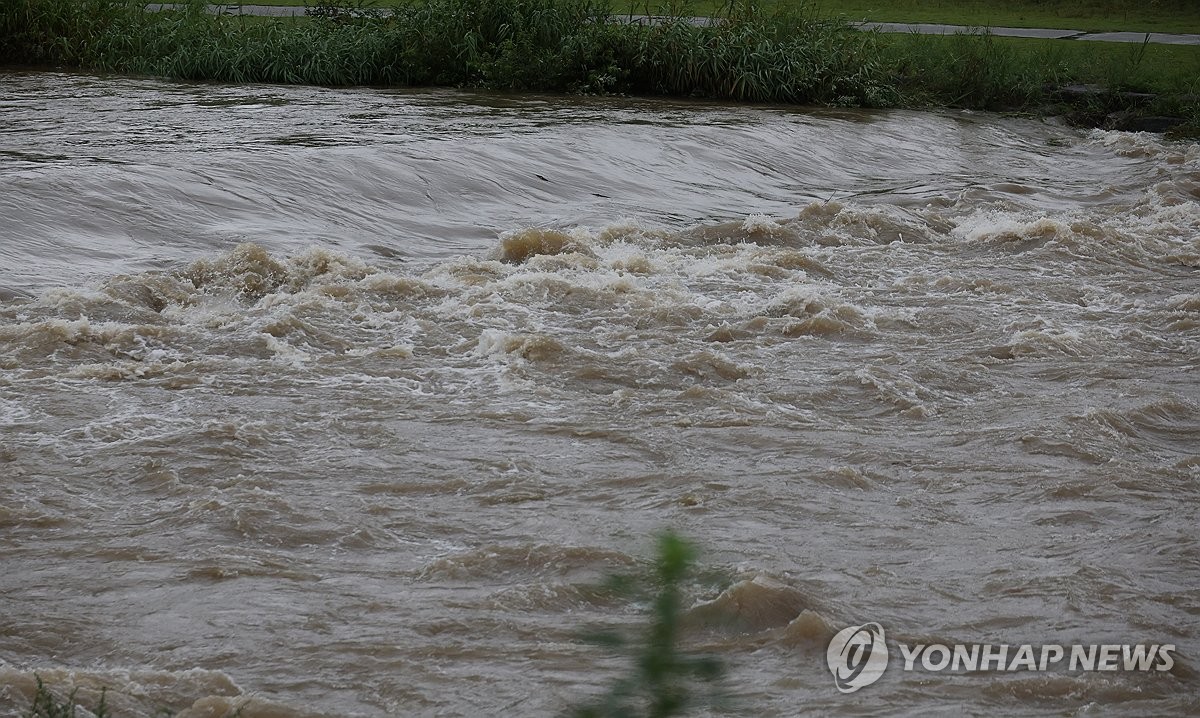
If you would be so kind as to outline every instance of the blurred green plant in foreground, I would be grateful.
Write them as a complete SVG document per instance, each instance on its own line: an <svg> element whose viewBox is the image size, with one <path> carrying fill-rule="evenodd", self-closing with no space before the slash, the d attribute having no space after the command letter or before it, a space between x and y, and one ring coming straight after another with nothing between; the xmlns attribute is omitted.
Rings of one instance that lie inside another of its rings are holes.
<svg viewBox="0 0 1200 718"><path fill-rule="evenodd" d="M669 530L659 537L654 567L649 582L622 575L609 580L609 587L627 595L646 588L652 590L650 623L634 641L615 630L592 631L585 637L592 642L629 655L634 660L631 670L612 684L606 693L590 704L572 709L568 715L578 718L633 718L639 716L658 718L681 715L700 704L719 698L718 685L726 669L717 657L688 655L679 646L682 618L683 583L689 574L695 557L694 547Z"/></svg>

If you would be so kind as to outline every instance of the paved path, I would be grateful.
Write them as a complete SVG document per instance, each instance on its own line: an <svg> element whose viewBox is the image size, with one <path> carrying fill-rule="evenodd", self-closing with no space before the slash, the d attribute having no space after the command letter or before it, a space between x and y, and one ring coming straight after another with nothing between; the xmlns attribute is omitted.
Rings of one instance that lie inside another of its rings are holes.
<svg viewBox="0 0 1200 718"><path fill-rule="evenodd" d="M985 32L998 36L1010 37L1136 43L1148 42L1158 44L1191 45L1200 46L1200 34L1180 34L1125 32L1099 32L1091 33L1079 30L999 27L982 28L958 25L863 22L852 24L864 30L876 30L889 33L910 33L928 35L946 35ZM306 8L298 6L234 5L214 5L208 5L209 13L224 14L287 17L305 16ZM156 3L147 5L146 9L154 12L183 7L178 5ZM653 22L654 18L643 16L618 16L618 19L641 23ZM691 18L694 24L705 25L712 21L709 17Z"/></svg>
<svg viewBox="0 0 1200 718"><path fill-rule="evenodd" d="M285 6L243 5L215 5L209 4L208 11L213 14L247 15L279 17L286 17L305 16L307 7ZM158 12L166 10L184 9L184 5L165 3L152 3L146 5L145 10L152 12Z"/></svg>

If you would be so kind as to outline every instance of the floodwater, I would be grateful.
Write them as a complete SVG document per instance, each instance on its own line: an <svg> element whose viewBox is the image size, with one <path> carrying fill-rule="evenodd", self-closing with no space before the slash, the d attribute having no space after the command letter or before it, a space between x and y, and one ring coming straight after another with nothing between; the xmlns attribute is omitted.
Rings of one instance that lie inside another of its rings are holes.
<svg viewBox="0 0 1200 718"><path fill-rule="evenodd" d="M686 586L686 649L726 663L724 712L742 715L1197 715L1200 627L1200 145L981 114L777 109L663 101L193 84L43 73L0 74L0 714L27 708L36 674L89 700L105 685L115 716L269 716L553 716L602 692L630 663L580 638L589 626L639 627L647 604L596 589L613 572L645 572L659 531L672 527L699 547L699 570ZM837 692L825 655L834 631L873 621L904 644L1175 644L1170 671L905 672L897 650L881 680L850 695Z"/></svg>

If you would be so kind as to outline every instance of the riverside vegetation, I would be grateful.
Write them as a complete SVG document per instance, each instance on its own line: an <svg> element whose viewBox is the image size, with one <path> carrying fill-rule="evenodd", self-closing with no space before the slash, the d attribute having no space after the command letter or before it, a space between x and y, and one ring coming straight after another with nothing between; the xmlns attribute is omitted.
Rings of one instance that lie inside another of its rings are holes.
<svg viewBox="0 0 1200 718"><path fill-rule="evenodd" d="M975 27L998 27L1067 28L1084 31L1116 31L1190 33L1200 31L1200 6L1191 0L1004 0L886 0L886 4L878 0L760 0L759 5L765 10L809 8L826 16L853 21L873 21L911 23L938 23ZM710 15L722 8L725 0L695 0L694 9L697 15ZM295 6L303 4L304 0L253 0L253 5ZM385 7L405 4L408 0L372 0Z"/></svg>
<svg viewBox="0 0 1200 718"><path fill-rule="evenodd" d="M314 7L310 17L289 19L212 15L196 0L173 12L151 13L132 0L8 0L0 10L0 63L146 75L188 80L346 85L456 86L508 90L683 96L742 101L873 107L955 107L1065 115L1079 124L1102 124L1121 114L1174 116L1179 134L1200 134L1200 47L1017 40L978 34L944 37L860 32L805 5L762 10L756 3L732 0L710 14L718 21L701 27L689 20L698 10L685 2L618 8L602 0L411 0L381 13L341 4ZM660 16L657 23L620 22L619 11ZM1084 91L1062 92L1062 87L1086 84Z"/></svg>

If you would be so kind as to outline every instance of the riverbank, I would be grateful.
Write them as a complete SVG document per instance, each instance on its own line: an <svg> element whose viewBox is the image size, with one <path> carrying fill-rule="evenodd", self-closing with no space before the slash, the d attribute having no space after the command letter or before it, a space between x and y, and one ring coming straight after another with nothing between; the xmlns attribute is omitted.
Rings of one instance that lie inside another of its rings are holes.
<svg viewBox="0 0 1200 718"><path fill-rule="evenodd" d="M786 11L815 14L821 17L849 22L956 25L974 27L1065 28L1083 32L1200 33L1200 5L1182 0L1152 0L1148 3L1128 0L1017 0L1001 3L990 0L867 0L764 0L757 4L767 12ZM728 3L721 0L700 0L687 6L699 15L721 14ZM633 2L613 3L613 12L640 14L656 11L658 5ZM296 0L254 0L255 5L281 7L304 5ZM407 4L407 0L376 0L363 4L381 8ZM308 4L320 4L315 0Z"/></svg>
<svg viewBox="0 0 1200 718"><path fill-rule="evenodd" d="M692 23L691 7L651 24L610 24L611 6L579 0L425 0L394 7L387 16L353 16L348 5L316 6L319 17L269 19L210 15L202 2L163 13L146 13L140 3L105 0L16 0L0 11L0 62L199 80L337 85L389 85L482 87L503 90L686 96L742 101L878 107L949 107L1063 115L1073 122L1121 129L1168 128L1182 136L1200 132L1200 47L1059 42L985 35L924 36L862 32L813 12L767 14L752 7L726 6L716 25Z"/></svg>
<svg viewBox="0 0 1200 718"><path fill-rule="evenodd" d="M1089 31L1061 28L1012 27L988 24L936 24L913 22L884 22L864 20L846 22L849 26L859 30L891 33L933 35L986 34L1008 37L1130 43L1200 45L1200 34L1126 31ZM209 4L205 7L210 14L285 18L298 18L324 14L329 6L285 4L296 0L273 0L260 4ZM378 17L391 16L394 5L383 4L348 8L352 14L372 14ZM658 16L634 13L611 15L613 22L655 23ZM172 3L149 3L144 8L151 13L183 9L187 6ZM714 18L707 15L691 16L693 24L704 25L712 23ZM845 16L839 16L836 21L846 20ZM343 12L343 8L337 8L334 12Z"/></svg>

